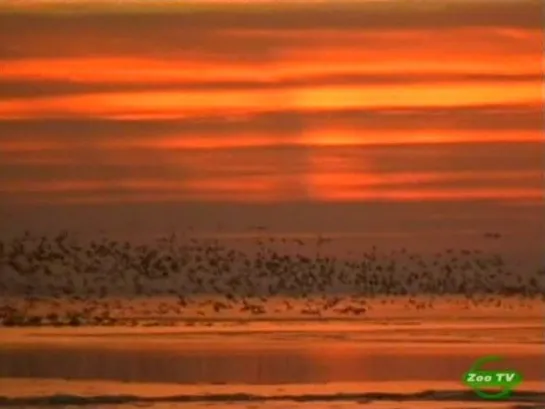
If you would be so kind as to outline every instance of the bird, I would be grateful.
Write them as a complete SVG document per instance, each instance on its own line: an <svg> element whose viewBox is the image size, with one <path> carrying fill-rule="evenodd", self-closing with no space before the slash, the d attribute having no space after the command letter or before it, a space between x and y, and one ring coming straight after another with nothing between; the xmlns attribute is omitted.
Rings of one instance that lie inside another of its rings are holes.
<svg viewBox="0 0 545 409"><path fill-rule="evenodd" d="M64 229L53 235L34 234L25 229L21 234L0 241L0 271L3 277L0 287L0 324L5 325L135 325L135 322L183 323L206 320L227 314L241 314L250 318L275 314L297 315L323 319L332 316L363 319L397 300L408 311L432 310L443 298L452 297L469 309L484 306L505 309L514 305L500 300L511 299L527 306L527 300L545 300L545 269L523 270L510 264L503 255L491 250L464 248L450 248L428 253L417 252L407 247L386 250L374 245L347 256L328 253L328 247L335 241L319 234L314 241L300 238L278 240L276 236L261 235L246 249L217 239L205 239L189 232L165 235L153 242L142 242L103 237L84 240Z"/></svg>

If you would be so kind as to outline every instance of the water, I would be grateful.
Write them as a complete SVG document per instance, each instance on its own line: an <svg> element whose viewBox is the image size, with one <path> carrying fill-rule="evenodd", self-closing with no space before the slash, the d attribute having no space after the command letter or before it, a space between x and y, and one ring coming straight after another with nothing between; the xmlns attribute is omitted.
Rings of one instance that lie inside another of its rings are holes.
<svg viewBox="0 0 545 409"><path fill-rule="evenodd" d="M255 327L248 323L232 327L192 328L28 329L3 330L6 336L0 351L0 401L7 407L33 407L45 405L68 407L87 405L103 408L128 408L143 405L156 408L216 406L224 408L279 407L357 407L365 402L373 407L413 408L425 403L431 408L478 407L485 404L461 383L461 377L478 357L503 350L503 361L488 365L488 369L514 368L524 375L524 386L509 401L495 407L524 407L515 404L539 405L545 398L543 391L544 371L537 363L545 358L540 346L542 329L539 325L525 325L505 321L492 324L481 323L407 324L340 324L270 323ZM480 327L483 334L498 340L492 344L485 340L478 341L474 334ZM514 332L522 334L517 340L509 336ZM440 339L450 332L452 340ZM388 339L379 340L386 332Z"/></svg>
<svg viewBox="0 0 545 409"><path fill-rule="evenodd" d="M233 384L266 385L305 384L351 382L396 382L417 381L431 384L435 381L457 381L479 355L470 351L460 351L438 357L436 352L426 352L426 344L422 343L420 351L412 355L404 354L402 342L398 348L388 351L367 350L348 346L343 349L334 348L331 352L310 350L303 347L281 349L263 347L231 351L227 345L224 350L213 349L209 350L171 350L130 350L67 347L33 348L1 348L0 353L0 377L8 377L95 380L112 380L126 382L191 384ZM534 362L545 357L543 353L536 352L520 356L513 356L502 364L518 368L524 374L527 381L543 380L544 370ZM131 338L127 336L127 342L131 342Z"/></svg>

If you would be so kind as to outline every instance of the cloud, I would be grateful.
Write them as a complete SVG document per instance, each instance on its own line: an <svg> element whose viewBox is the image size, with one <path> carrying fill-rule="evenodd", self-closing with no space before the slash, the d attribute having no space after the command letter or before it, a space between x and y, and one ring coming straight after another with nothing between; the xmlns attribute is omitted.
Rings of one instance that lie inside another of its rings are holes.
<svg viewBox="0 0 545 409"><path fill-rule="evenodd" d="M336 85L349 85L357 87L364 85L406 85L427 84L431 86L435 84L458 84L462 85L474 83L502 83L506 84L514 83L535 82L537 86L542 79L542 75L537 73L455 73L378 73L348 73L322 74L283 78L268 80L257 80L253 79L241 80L175 81L151 85L147 82L135 80L135 82L82 82L66 80L13 80L0 78L0 83L3 98L39 97L93 93L139 91L221 91L287 89L298 87L318 87Z"/></svg>
<svg viewBox="0 0 545 409"><path fill-rule="evenodd" d="M269 3L251 5L247 3L229 5L225 3L213 6L209 4L173 7L148 7L146 13L132 13L130 9L117 4L117 7L102 11L98 8L89 13L72 13L69 20L61 13L45 13L39 17L34 13L30 14L5 12L1 26L6 30L22 24L34 24L38 29L43 22L51 24L58 23L86 28L90 22L100 21L101 27L114 27L121 32L130 27L138 26L144 32L151 25L165 27L179 25L187 29L232 28L285 29L295 28L308 29L318 29L331 28L346 30L355 28L360 30L392 28L439 28L477 26L496 26L520 28L541 28L540 0L505 0L501 1L483 0L443 0L439 2L434 0L400 1L327 2Z"/></svg>
<svg viewBox="0 0 545 409"><path fill-rule="evenodd" d="M420 107L414 108L392 107L362 109L314 110L281 109L248 115L228 117L221 114L190 118L121 120L102 118L36 118L25 120L0 120L0 140L5 148L8 141L20 142L38 140L45 144L51 142L59 144L82 143L86 145L93 142L103 144L110 141L114 144L140 140L151 138L159 142L160 138L177 138L181 141L195 134L201 138L212 137L222 138L245 135L278 137L280 142L284 136L289 139L300 134L321 129L331 130L348 129L358 132L371 131L459 131L538 131L542 130L542 108L540 104L486 104L484 105L448 107Z"/></svg>
<svg viewBox="0 0 545 409"><path fill-rule="evenodd" d="M2 90L0 112L0 197L7 202L105 202L334 200L425 200L538 199L540 187L536 169L541 169L540 146L542 126L542 72L541 4L539 0L499 1L486 0L398 1L315 4L193 6L175 9L166 7L135 13L124 6L63 15L57 7L45 12L0 12L0 86Z"/></svg>
<svg viewBox="0 0 545 409"><path fill-rule="evenodd" d="M501 83L489 83L467 84L464 88L452 83L434 87L423 85L403 86L399 85L349 86L297 87L289 89L219 91L159 91L117 92L60 96L44 98L26 99L22 98L0 101L0 117L6 119L41 117L88 117L131 118L135 119L149 117L159 118L204 117L215 113L227 116L252 115L277 109L281 107L286 110L309 111L340 111L348 109L385 109L395 106L402 108L480 106L484 104L539 104L542 98L540 88L533 83L518 83L507 86Z"/></svg>
<svg viewBox="0 0 545 409"><path fill-rule="evenodd" d="M28 58L43 59L89 58L116 58L140 56L166 63L175 63L182 69L184 62L199 60L225 64L275 64L270 68L276 68L280 62L287 60L296 61L301 58L319 60L335 55L337 59L375 62L374 59L401 60L416 56L422 63L438 56L451 60L454 54L461 58L472 57L474 62L510 56L538 55L541 48L541 32L539 28L506 28L491 26L472 26L407 29L403 27L341 30L328 28L307 30L297 28L283 29L253 29L215 27L201 30L193 30L180 24L162 25L151 18L149 23L129 25L124 30L114 24L105 27L98 19L82 25L72 24L70 18L41 25L39 19L30 25L13 26L9 31L0 26L0 60L15 61ZM130 65L124 68L141 68Z"/></svg>
<svg viewBox="0 0 545 409"><path fill-rule="evenodd" d="M155 189L150 189L123 191L116 187L109 189L80 192L72 190L58 193L46 192L31 192L16 194L12 192L0 193L0 198L11 204L104 204L123 203L127 204L142 203L153 203L158 204L172 202L176 203L199 202L266 203L303 201L307 200L340 202L351 201L386 201L405 202L444 201L453 202L483 200L500 201L507 202L512 201L537 202L542 199L542 191L538 188L511 187L471 188L464 187L454 188L442 187L437 189L402 187L395 189L390 186L386 189L362 189L361 185L342 189L324 189L320 192L309 194L305 192L295 195L292 189L282 189L268 190L258 180L257 184L263 187L259 190L253 190L242 184L237 188L223 190L219 189L195 192L159 192Z"/></svg>
<svg viewBox="0 0 545 409"><path fill-rule="evenodd" d="M541 188L541 143L489 143L443 144L352 146L333 146L326 149L313 146L278 146L201 150L156 150L152 149L111 151L87 148L77 149L69 145L57 153L40 150L29 153L0 155L0 187L23 187L23 191L56 191L60 194L78 190L78 185L85 190L112 189L145 191L154 185L162 191L175 190L179 187L209 194L230 190L239 183L246 188L268 186L273 189L289 186L303 191L309 186L348 187L345 185L366 187L395 183L421 187L427 184L447 185L457 180L466 186L478 183L489 183L497 188L504 181L510 186ZM59 159L58 153L71 160L65 162ZM49 162L39 162L40 158L50 158ZM28 157L29 161L21 162L21 157Z"/></svg>

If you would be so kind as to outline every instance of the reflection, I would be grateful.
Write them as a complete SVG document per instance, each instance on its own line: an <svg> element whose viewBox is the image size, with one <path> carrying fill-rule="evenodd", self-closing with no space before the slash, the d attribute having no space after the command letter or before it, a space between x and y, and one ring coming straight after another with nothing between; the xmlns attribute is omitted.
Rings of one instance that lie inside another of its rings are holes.
<svg viewBox="0 0 545 409"><path fill-rule="evenodd" d="M201 383L266 384L375 381L430 381L434 380L449 381L456 380L471 365L476 357L469 352L442 356L439 360L432 353L428 354L423 346L422 352L417 354L405 354L393 352L371 353L361 350L335 348L327 353L293 348L280 350L254 349L243 351L239 349L221 352L201 350L163 352L156 350L131 351L100 349L15 349L3 348L0 352L0 377L17 377L115 380L131 382L156 382L194 384ZM522 372L527 380L538 380L543 373L532 363L537 357L529 355L506 358Z"/></svg>

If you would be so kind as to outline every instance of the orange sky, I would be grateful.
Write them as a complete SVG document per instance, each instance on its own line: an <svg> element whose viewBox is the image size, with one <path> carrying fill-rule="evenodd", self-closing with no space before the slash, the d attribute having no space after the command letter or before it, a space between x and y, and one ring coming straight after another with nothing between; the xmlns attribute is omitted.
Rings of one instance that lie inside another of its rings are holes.
<svg viewBox="0 0 545 409"><path fill-rule="evenodd" d="M30 13L17 5L0 10L0 85L5 96L0 101L0 197L12 203L142 201L262 201L473 200L477 199L541 201L543 163L537 154L526 161L513 155L535 152L542 140L542 40L538 1L462 1L410 2L392 1L329 5L305 3L295 6L218 5L203 9L178 6L163 14L159 4L148 12L140 5L136 16L131 4L62 15L62 5ZM379 163L394 158L399 163L387 170ZM428 161L422 170L415 162L421 157ZM473 156L469 174L467 155ZM380 145L381 152L366 148Z"/></svg>

